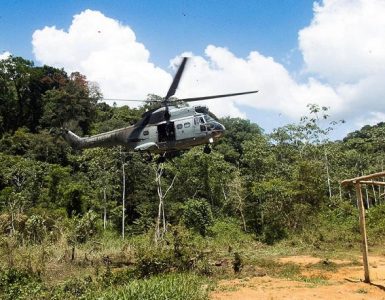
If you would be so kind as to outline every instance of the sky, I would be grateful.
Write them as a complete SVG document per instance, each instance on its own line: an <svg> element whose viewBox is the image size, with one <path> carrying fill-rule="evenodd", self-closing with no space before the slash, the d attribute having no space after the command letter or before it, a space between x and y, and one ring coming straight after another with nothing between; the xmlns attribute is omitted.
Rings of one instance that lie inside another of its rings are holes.
<svg viewBox="0 0 385 300"><path fill-rule="evenodd" d="M10 0L0 2L0 59L10 54L33 60L36 65L47 64L64 69L68 72L78 71L87 76L88 80L98 84L105 98L144 99L150 93L165 96L182 56L191 57L175 96L181 98L255 90L259 90L258 94L202 102L217 115L246 118L259 125L267 132L291 122L298 123L301 116L308 114L308 103L329 107L330 121L343 119L347 122L335 130L333 138L342 138L346 133L368 124L375 124L385 119L384 81L385 67L385 0L321 0L316 2L301 0L247 0L237 1L233 0L157 1L153 0L129 1L35 1Z"/></svg>

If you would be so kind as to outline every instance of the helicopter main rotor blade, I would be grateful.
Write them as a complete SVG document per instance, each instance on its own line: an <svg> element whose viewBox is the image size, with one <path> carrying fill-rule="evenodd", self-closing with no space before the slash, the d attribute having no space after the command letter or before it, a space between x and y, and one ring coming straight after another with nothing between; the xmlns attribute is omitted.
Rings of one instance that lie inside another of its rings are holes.
<svg viewBox="0 0 385 300"><path fill-rule="evenodd" d="M107 101L117 101L134 102L158 102L154 100L153 101L149 100L142 100L126 99L110 98L103 98L100 100Z"/></svg>
<svg viewBox="0 0 385 300"><path fill-rule="evenodd" d="M177 99L177 101L182 101L189 102L205 100L219 98L229 97L241 95L256 93L259 91L257 89L256 91L252 91L237 93L226 94L207 96L199 97L187 98L181 99Z"/></svg>
<svg viewBox="0 0 385 300"><path fill-rule="evenodd" d="M182 75L187 61L188 59L187 57L183 57L183 59L175 75L172 83L164 99L166 103L168 99L175 94L176 90L177 89Z"/></svg>

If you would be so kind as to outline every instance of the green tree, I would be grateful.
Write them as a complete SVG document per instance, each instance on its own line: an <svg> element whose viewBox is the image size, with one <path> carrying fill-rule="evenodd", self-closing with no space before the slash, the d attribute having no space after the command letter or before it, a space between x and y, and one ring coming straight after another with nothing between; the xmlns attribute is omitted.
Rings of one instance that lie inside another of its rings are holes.
<svg viewBox="0 0 385 300"><path fill-rule="evenodd" d="M120 180L118 169L118 157L117 148L110 149L100 148L96 148L92 149L88 149L83 152L83 158L87 161L88 169L88 176L94 189L97 189L98 201L102 202L103 228L106 230L108 214L108 210L113 209L116 205L116 201L112 201L113 191L119 189L118 183ZM101 205L96 205L94 206L98 207Z"/></svg>
<svg viewBox="0 0 385 300"><path fill-rule="evenodd" d="M63 127L68 127L74 130L80 130L84 134L88 134L90 131L91 124L95 115L96 104L99 99L100 95L92 95L85 77L79 73L76 72L71 74L67 83L61 89L53 89L46 91L43 96L44 108L44 114L42 117L41 121L44 126L60 128Z"/></svg>
<svg viewBox="0 0 385 300"><path fill-rule="evenodd" d="M26 60L20 57L10 57L0 61L0 134L10 131L12 132L21 127L25 126L32 132L37 132L40 128L40 120L43 114L43 106L42 95L47 91L53 89L57 89L61 87L66 83L67 77L65 71L46 66L40 67L35 67L32 61Z"/></svg>
<svg viewBox="0 0 385 300"><path fill-rule="evenodd" d="M209 229L207 228L213 224L213 218L210 206L206 200L202 199L189 199L186 203L184 207L183 218L185 225L189 228L191 228L199 232L204 237Z"/></svg>
<svg viewBox="0 0 385 300"><path fill-rule="evenodd" d="M224 155L225 160L235 164L237 164L244 154L243 143L254 138L258 136L262 136L263 132L261 128L257 125L247 120L239 118L233 118L227 117L219 120L224 125L226 129L226 133L224 137L215 145L215 149Z"/></svg>

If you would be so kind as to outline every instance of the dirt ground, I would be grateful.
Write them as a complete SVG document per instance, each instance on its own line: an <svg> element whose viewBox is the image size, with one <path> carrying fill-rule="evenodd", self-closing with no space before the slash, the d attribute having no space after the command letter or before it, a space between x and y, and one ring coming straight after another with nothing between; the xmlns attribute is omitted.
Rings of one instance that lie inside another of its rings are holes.
<svg viewBox="0 0 385 300"><path fill-rule="evenodd" d="M360 257L358 255L355 259L329 260L325 261L319 258L308 256L295 256L279 258L277 261L284 264L294 264L300 266L300 275L295 279L287 279L276 277L264 276L221 281L215 291L210 294L212 300L218 300L243 299L241 300L254 299L326 299L330 300L339 299L385 299L385 256L369 256L371 285L363 282L364 272ZM332 270L313 267L325 263L335 266Z"/></svg>

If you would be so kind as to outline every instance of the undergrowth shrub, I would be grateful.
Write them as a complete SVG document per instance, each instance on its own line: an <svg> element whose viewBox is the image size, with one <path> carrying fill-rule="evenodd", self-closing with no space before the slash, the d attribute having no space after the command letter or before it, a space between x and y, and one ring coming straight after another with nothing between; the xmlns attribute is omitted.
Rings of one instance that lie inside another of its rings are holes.
<svg viewBox="0 0 385 300"><path fill-rule="evenodd" d="M41 244L44 239L46 235L47 229L45 225L45 221L42 216L37 215L33 215L28 218L28 219L25 224L25 231L26 237L30 242L35 244L36 243Z"/></svg>
<svg viewBox="0 0 385 300"><path fill-rule="evenodd" d="M19 233L23 233L25 229L25 225L28 219L28 216L24 214L16 214L12 216L10 213L4 213L0 215L0 234L13 234L17 232Z"/></svg>
<svg viewBox="0 0 385 300"><path fill-rule="evenodd" d="M170 228L161 244L155 245L149 241L137 246L137 257L136 270L138 278L143 278L163 273L192 270L198 273L205 274L210 274L210 267L206 256L200 244L195 242L194 234L185 228L184 226L179 225Z"/></svg>
<svg viewBox="0 0 385 300"><path fill-rule="evenodd" d="M77 298L84 296L86 294L91 292L93 288L92 280L93 279L89 276L86 277L81 279L75 278L77 279L71 279L65 282L62 286L61 290L66 294L69 296L73 296Z"/></svg>
<svg viewBox="0 0 385 300"><path fill-rule="evenodd" d="M68 238L69 243L73 245L77 243L84 243L86 242L100 232L100 222L99 217L94 211L90 210L81 217L74 216L71 222L73 224L69 224L71 228Z"/></svg>
<svg viewBox="0 0 385 300"><path fill-rule="evenodd" d="M202 199L189 199L184 206L183 217L184 222L187 227L197 231L203 236L205 236L207 232L209 227L213 224L213 217L210 205L206 200Z"/></svg>
<svg viewBox="0 0 385 300"><path fill-rule="evenodd" d="M170 251L164 250L165 249L150 248L144 253L140 256L137 262L137 266L136 267L139 278L143 278L151 276L160 274L171 270L173 265L173 257Z"/></svg>
<svg viewBox="0 0 385 300"><path fill-rule="evenodd" d="M218 249L221 247L229 248L227 247L236 248L245 247L245 245L251 244L256 241L253 236L249 234L244 232L241 225L237 219L233 218L223 218L221 219L217 219L209 229L209 235L212 239L211 243L214 243L213 248Z"/></svg>
<svg viewBox="0 0 385 300"><path fill-rule="evenodd" d="M385 238L385 204L381 204L373 207L370 207L367 211L366 217L367 223L368 239L369 243L373 245L381 243Z"/></svg>
<svg viewBox="0 0 385 300"><path fill-rule="evenodd" d="M354 247L354 245L358 245L360 240L358 217L358 210L348 202L344 201L334 203L334 207L323 207L320 211L309 218L308 224L299 232L293 232L285 242L297 246L308 247L318 249L333 248L337 247L348 248Z"/></svg>
<svg viewBox="0 0 385 300"><path fill-rule="evenodd" d="M43 288L41 280L37 275L26 270L21 270L12 268L5 270L0 270L0 299L8 300L23 299L37 299Z"/></svg>

